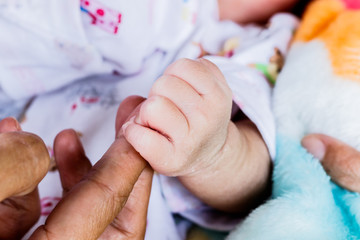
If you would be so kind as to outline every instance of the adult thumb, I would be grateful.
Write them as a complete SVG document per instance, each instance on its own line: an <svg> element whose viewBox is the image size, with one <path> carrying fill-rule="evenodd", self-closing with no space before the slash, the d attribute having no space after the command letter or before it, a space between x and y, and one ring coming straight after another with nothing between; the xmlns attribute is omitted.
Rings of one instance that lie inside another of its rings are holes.
<svg viewBox="0 0 360 240"><path fill-rule="evenodd" d="M335 182L339 185L351 191L360 192L360 152L354 148L332 137L321 134L312 134L305 136L302 140L302 144L314 157L319 159L322 165L327 173L331 178Z"/></svg>

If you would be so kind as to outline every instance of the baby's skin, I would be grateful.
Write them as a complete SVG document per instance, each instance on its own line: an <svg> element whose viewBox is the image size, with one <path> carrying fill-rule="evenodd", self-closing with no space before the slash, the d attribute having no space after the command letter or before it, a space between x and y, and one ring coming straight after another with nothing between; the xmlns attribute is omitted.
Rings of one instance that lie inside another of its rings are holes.
<svg viewBox="0 0 360 240"><path fill-rule="evenodd" d="M163 74L154 84L148 97L134 113L132 117L122 127L124 135L127 140L151 166L155 171L168 176L176 176L188 189L205 202L212 206L225 211L241 211L245 210L250 199L259 197L266 187L270 172L270 158L265 144L255 126L248 119L237 122L231 121L232 93L224 77L218 68L212 63L204 59L193 60L185 59L180 59L168 67Z"/></svg>

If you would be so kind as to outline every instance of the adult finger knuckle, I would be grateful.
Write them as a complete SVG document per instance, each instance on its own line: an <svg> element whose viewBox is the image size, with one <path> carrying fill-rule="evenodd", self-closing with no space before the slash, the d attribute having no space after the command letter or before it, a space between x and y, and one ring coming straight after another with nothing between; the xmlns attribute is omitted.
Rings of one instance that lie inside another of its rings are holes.
<svg viewBox="0 0 360 240"><path fill-rule="evenodd" d="M91 177L87 180L92 183L94 187L98 188L99 191L103 193L103 195L106 200L104 203L109 209L113 208L112 212L117 210L120 206L121 209L129 196L123 194L107 184L106 184L100 180L94 177Z"/></svg>

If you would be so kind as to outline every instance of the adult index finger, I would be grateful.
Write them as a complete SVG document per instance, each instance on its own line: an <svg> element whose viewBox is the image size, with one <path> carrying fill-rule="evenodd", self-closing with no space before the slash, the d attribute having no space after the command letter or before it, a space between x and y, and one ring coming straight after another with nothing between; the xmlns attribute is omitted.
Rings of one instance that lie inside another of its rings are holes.
<svg viewBox="0 0 360 240"><path fill-rule="evenodd" d="M109 149L84 179L80 183L73 187L57 206L48 218L44 226L40 226L30 239L42 240L53 239L72 239L83 240L97 239L122 209L140 175L147 165L144 159L129 145L123 137L116 139Z"/></svg>

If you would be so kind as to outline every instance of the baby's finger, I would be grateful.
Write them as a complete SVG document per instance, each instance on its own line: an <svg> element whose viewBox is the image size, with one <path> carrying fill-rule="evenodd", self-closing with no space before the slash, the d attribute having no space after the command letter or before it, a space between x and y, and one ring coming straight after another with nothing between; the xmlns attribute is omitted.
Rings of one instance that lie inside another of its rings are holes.
<svg viewBox="0 0 360 240"><path fill-rule="evenodd" d="M334 182L347 189L356 192L360 192L360 152L353 148L340 141L325 135L319 134L312 134L305 137L302 141L303 146L311 153L320 160L325 170L330 176Z"/></svg>
<svg viewBox="0 0 360 240"><path fill-rule="evenodd" d="M21 128L18 122L15 118L9 117L0 121L0 133L4 132L17 131L21 131Z"/></svg>
<svg viewBox="0 0 360 240"><path fill-rule="evenodd" d="M197 60L210 72L216 77L216 81L217 80L227 85L227 84L226 80L224 76L218 67L212 62L206 59L202 58L201 58Z"/></svg>
<svg viewBox="0 0 360 240"><path fill-rule="evenodd" d="M198 113L201 108L199 106L203 105L203 99L193 87L188 83L182 79L181 79L176 76L168 75L164 75L157 79L152 88L149 95L149 99L153 96L161 96L166 98L170 100L183 114L187 119L190 125L192 122L192 116L196 113Z"/></svg>
<svg viewBox="0 0 360 240"><path fill-rule="evenodd" d="M90 170L92 166L86 155L77 133L73 129L64 130L57 135L54 141L54 154L56 163L58 168L63 189L65 194L84 177Z"/></svg>
<svg viewBox="0 0 360 240"><path fill-rule="evenodd" d="M209 95L213 98L215 96L220 97L224 91L226 94L231 96L231 92L222 74L215 65L204 59L193 60L187 59L180 59L174 63L169 66L164 73L164 75L172 75L184 80L196 90L200 96L205 97Z"/></svg>
<svg viewBox="0 0 360 240"><path fill-rule="evenodd" d="M118 109L116 119L115 125L116 135L118 135L118 133L124 123L128 120L131 113L135 110L138 105L142 103L142 102L146 99L140 96L133 95L128 97L122 101Z"/></svg>
<svg viewBox="0 0 360 240"><path fill-rule="evenodd" d="M169 166L173 163L171 163L171 158L174 154L174 145L163 135L155 130L148 128L136 123L131 119L130 121L124 124L123 129L124 135L127 140L141 155L145 159L146 159L154 170L164 174L171 175L172 171Z"/></svg>
<svg viewBox="0 0 360 240"><path fill-rule="evenodd" d="M160 96L153 96L144 101L140 108L138 113L134 119L135 123L139 124L145 127L148 127L156 131L161 134L167 139L172 142L182 141L189 131L189 127L187 119L174 103L167 98Z"/></svg>

